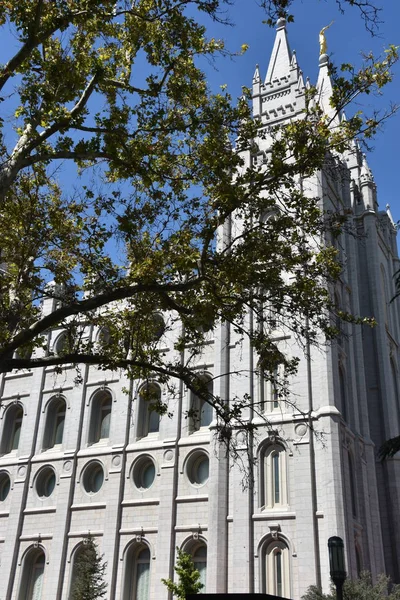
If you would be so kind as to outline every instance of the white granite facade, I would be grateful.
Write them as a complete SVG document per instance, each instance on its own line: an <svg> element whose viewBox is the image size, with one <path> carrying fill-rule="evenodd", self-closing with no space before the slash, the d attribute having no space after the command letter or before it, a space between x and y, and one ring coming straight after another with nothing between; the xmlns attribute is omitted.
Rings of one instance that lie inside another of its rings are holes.
<svg viewBox="0 0 400 600"><path fill-rule="evenodd" d="M344 538L348 573L354 577L362 567L374 573L387 572L399 580L400 531L398 519L400 480L398 459L377 463L376 450L384 440L399 433L399 316L397 303L388 302L393 294L393 274L398 268L396 232L390 213L378 209L375 184L365 160L356 147L349 156L332 159L332 169L304 183L311 196L319 196L323 206L351 208L353 225L361 237L345 236L341 252L345 268L336 291L339 302L355 314L374 315L379 325L372 329L348 325L337 344L313 352L308 362L293 340L282 335L282 348L300 359L298 375L290 382L291 398L300 410L282 404L251 372L257 360L249 346L236 344L235 332L221 324L210 337L196 367L214 379L214 393L224 399L247 392L258 403L264 394L266 417L276 425L277 434L271 434L257 415L248 413L260 426L251 450L256 458L253 487L242 488L243 472L212 442L212 415L203 414L203 427L184 418L192 399L182 384L169 400L173 418L162 417L159 424L147 412L140 394L141 382L130 383L120 374L83 367L81 384L75 385L76 370L67 367L58 375L52 368L5 375L1 381L0 438L0 555L2 580L0 600L68 600L75 558L84 537L91 533L107 563L108 600L167 600L168 594L160 579L172 577L176 545L193 553L209 592L270 592L298 600L309 585L320 581L326 590L329 586L327 539L335 534ZM304 83L297 62L288 45L284 23L280 21L265 84L257 71L254 78L254 112L266 125L299 115L304 105ZM311 405L314 428L325 435L312 443L303 415ZM330 88L325 59L321 57L320 90ZM60 331L49 333L49 343L52 348ZM259 140L260 160L268 142ZM244 443L241 451L246 462L248 449ZM247 371L247 375L227 375L236 371ZM95 340L98 331L85 332ZM159 341L169 349L169 339ZM247 156L248 164L259 158ZM51 310L50 300L43 310Z"/></svg>

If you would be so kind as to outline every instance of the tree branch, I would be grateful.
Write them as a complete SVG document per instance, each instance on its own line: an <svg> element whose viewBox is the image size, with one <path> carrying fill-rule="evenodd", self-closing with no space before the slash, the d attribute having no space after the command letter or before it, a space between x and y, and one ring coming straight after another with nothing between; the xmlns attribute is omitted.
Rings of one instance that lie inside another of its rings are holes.
<svg viewBox="0 0 400 600"><path fill-rule="evenodd" d="M160 284L154 283L120 287L94 297L72 303L66 306L63 306L31 325L30 327L16 335L12 342L6 345L0 355L0 361L9 360L9 355L22 346L30 342L36 337L57 325L62 321L72 316L92 311L102 307L115 301L122 300L144 293L150 293L159 294L164 298L170 292L183 292L199 286L203 281L203 277L198 277L194 279L183 283ZM174 309L179 310L178 305L174 302Z"/></svg>

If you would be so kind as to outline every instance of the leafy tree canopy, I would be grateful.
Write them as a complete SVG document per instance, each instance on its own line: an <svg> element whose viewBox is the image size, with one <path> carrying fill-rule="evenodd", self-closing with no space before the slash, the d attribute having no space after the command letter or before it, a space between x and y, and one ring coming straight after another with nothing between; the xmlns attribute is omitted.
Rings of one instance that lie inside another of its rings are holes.
<svg viewBox="0 0 400 600"><path fill-rule="evenodd" d="M175 567L175 571L180 582L176 583L169 579L162 579L162 581L170 592L179 600L186 600L187 596L191 594L198 594L205 587L200 581L200 574L194 564L192 556L177 547L177 562Z"/></svg>
<svg viewBox="0 0 400 600"><path fill-rule="evenodd" d="M378 577L375 583L372 582L372 578L370 572L362 572L359 579L355 580L347 579L344 584L343 591L343 596L344 600L400 600L400 586L391 584L389 576L382 574ZM315 586L311 586L303 597L302 595L302 600L336 600L336 592L333 585L330 594L324 594Z"/></svg>
<svg viewBox="0 0 400 600"><path fill-rule="evenodd" d="M374 134L379 119L359 113L334 128L314 100L315 90L309 90L304 118L274 131L268 168L243 169L245 153L252 152L258 124L250 116L248 91L235 103L225 89L213 94L200 67L202 58L228 52L220 40L208 39L206 28L198 19L221 20L229 0L69 0L12 0L1 3L0 25L13 31L20 45L0 68L2 115L0 134L0 373L20 368L70 364L93 364L102 369L125 369L131 378L157 377L162 383L181 377L191 389L213 403L222 424L239 417L246 399L239 399L229 407L209 394L191 369L207 330L218 322L228 322L237 333L249 338L260 357L259 368L267 378L277 363L286 363L287 374L297 368L280 351L266 329L249 325L248 312L251 306L261 323L265 305L273 316L284 318L295 336L303 339L307 319L309 340L315 342L321 331L330 338L335 332L327 309L334 309L327 287L341 273L335 249L319 243L328 227L339 233L346 217L339 214L326 221L314 200L303 195L297 181L322 167L330 151L345 151L356 133L360 138ZM333 101L336 112L362 93L378 90L391 79L390 68L398 54L393 46L379 62L370 57L359 72L347 65L337 72ZM288 15L294 0L263 0L268 19ZM47 333L57 326L67 331L64 346L56 353L47 351ZM175 359L163 352L158 338L179 326L180 334L175 337ZM358 5L369 24L374 24L374 13L365 13L370 1L344 0L339 5ZM103 328L98 343L81 334L88 325ZM244 227L236 236L227 226L233 214ZM43 311L45 297L55 300L52 312ZM178 356L183 347L191 347L184 365ZM159 314L168 315L161 332ZM58 174L62 161L66 172Z"/></svg>
<svg viewBox="0 0 400 600"><path fill-rule="evenodd" d="M85 539L83 544L79 551L74 563L73 583L70 596L71 600L97 600L105 596L107 585L103 579L106 567L106 563L103 562L102 557L98 555L97 549L93 540L90 536Z"/></svg>

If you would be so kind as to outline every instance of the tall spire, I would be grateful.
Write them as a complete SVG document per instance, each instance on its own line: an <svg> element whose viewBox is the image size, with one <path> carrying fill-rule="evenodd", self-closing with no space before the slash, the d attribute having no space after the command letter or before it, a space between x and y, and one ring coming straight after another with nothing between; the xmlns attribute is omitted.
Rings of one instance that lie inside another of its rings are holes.
<svg viewBox="0 0 400 600"><path fill-rule="evenodd" d="M305 90L303 77L295 53L291 51L287 37L285 19L280 18L277 23L275 40L265 80L262 84L258 65L253 77L253 115L260 118L263 124L277 123L300 116L305 107Z"/></svg>
<svg viewBox="0 0 400 600"><path fill-rule="evenodd" d="M277 23L276 30L276 36L274 45L267 72L265 83L271 83L274 79L279 79L283 76L288 74L291 65L292 55L287 37L286 26L286 21L284 18L280 18Z"/></svg>

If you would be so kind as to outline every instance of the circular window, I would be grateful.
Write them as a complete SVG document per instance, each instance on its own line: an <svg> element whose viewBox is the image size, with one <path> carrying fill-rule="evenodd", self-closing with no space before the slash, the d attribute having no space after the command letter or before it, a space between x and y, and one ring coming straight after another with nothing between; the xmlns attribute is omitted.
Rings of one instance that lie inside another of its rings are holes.
<svg viewBox="0 0 400 600"><path fill-rule="evenodd" d="M50 497L54 490L56 482L56 477L53 469L49 467L45 467L45 468L41 470L36 480L36 490L39 497L44 498Z"/></svg>
<svg viewBox="0 0 400 600"><path fill-rule="evenodd" d="M66 332L64 332L59 335L55 341L53 351L54 349L54 354L58 356L63 355L67 353L69 349L68 346L68 337Z"/></svg>
<svg viewBox="0 0 400 600"><path fill-rule="evenodd" d="M209 477L209 458L206 452L196 452L191 455L188 461L186 470L187 474L189 480L192 485L199 486L204 485L207 481Z"/></svg>
<svg viewBox="0 0 400 600"><path fill-rule="evenodd" d="M86 492L92 494L98 493L103 484L104 480L104 472L103 468L101 464L96 462L97 463L90 463L86 468L84 472L83 479L83 485Z"/></svg>
<svg viewBox="0 0 400 600"><path fill-rule="evenodd" d="M9 493L11 485L10 477L9 477L8 473L4 472L0 473L0 502L5 501Z"/></svg>
<svg viewBox="0 0 400 600"><path fill-rule="evenodd" d="M153 461L150 457L146 456L137 461L134 465L133 470L133 481L136 487L141 490L145 490L149 489L152 485L155 479L156 471L155 465Z"/></svg>

